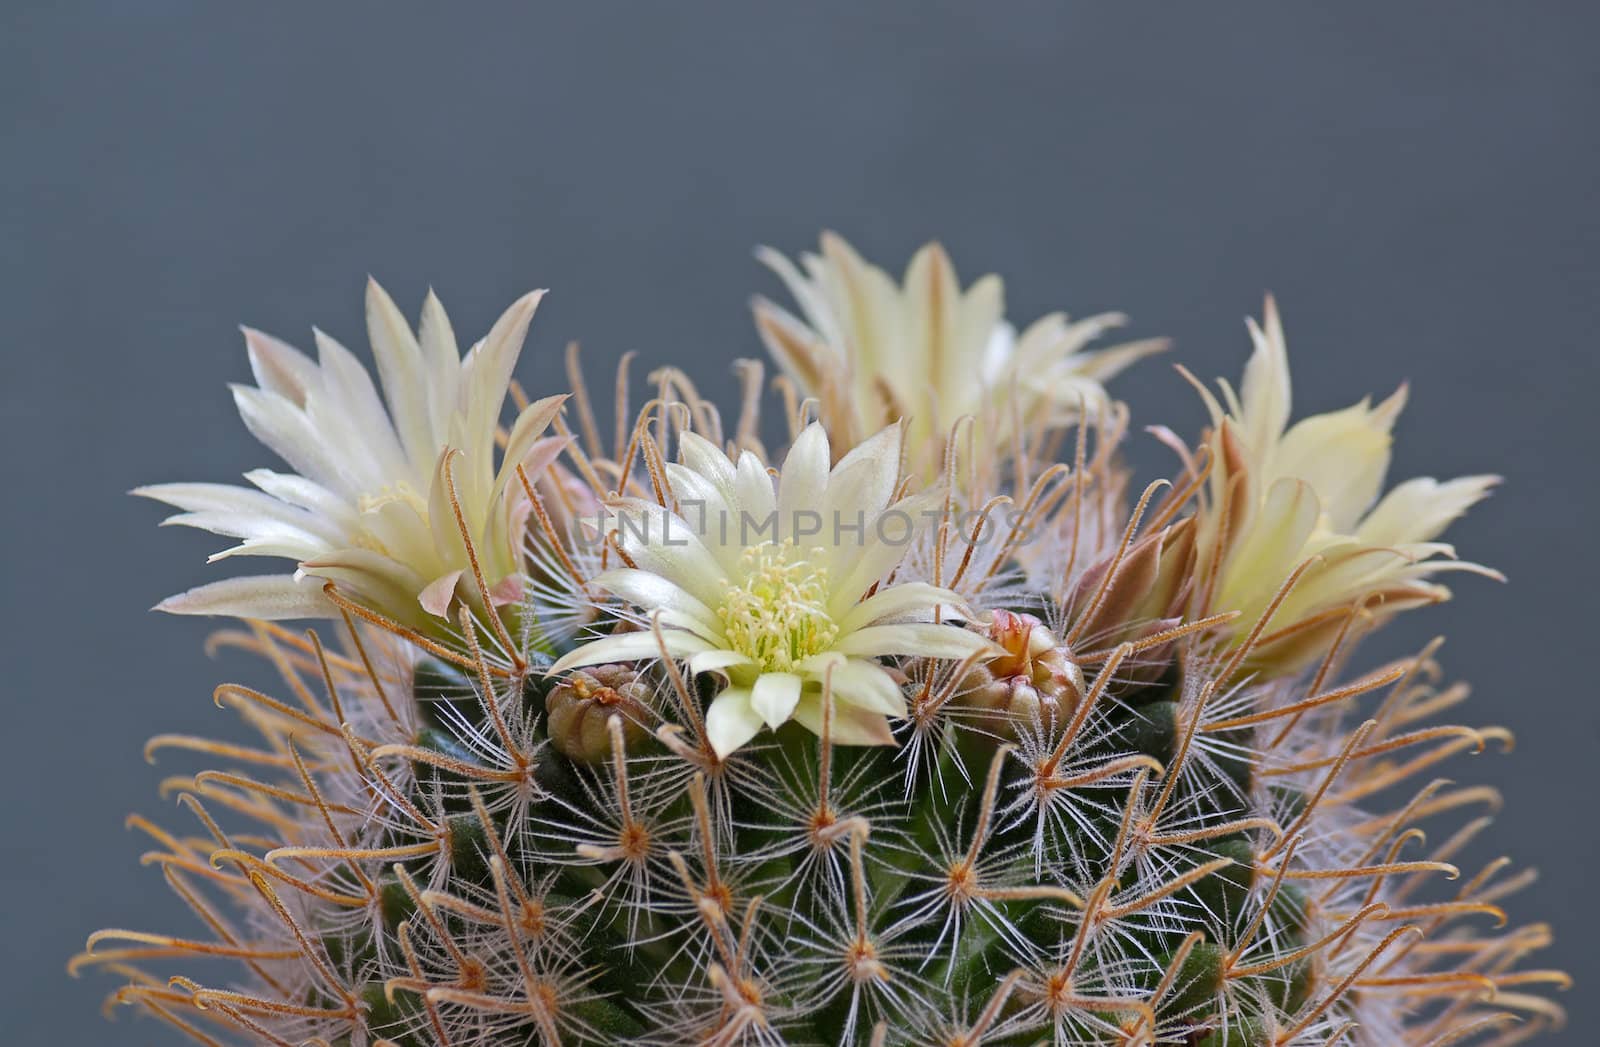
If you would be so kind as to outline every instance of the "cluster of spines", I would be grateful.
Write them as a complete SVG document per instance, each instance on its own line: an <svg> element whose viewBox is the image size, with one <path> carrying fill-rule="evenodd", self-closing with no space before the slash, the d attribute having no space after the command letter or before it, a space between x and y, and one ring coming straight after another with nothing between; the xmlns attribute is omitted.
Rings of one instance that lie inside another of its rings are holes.
<svg viewBox="0 0 1600 1047"><path fill-rule="evenodd" d="M1502 739L1504 732L1425 724L1465 692L1433 689L1431 653L1338 685L1345 635L1306 679L1256 685L1240 669L1267 618L1232 649L1207 642L1217 620L1132 620L1128 580L1200 480L1152 507L1153 487L1121 528L1106 522L1121 481L1104 453L1087 462L1082 428L1074 463L1014 476L1027 526L1070 549L1062 576L1042 586L1011 556L943 527L928 555L934 581L976 587L1049 625L1084 674L1083 691L1065 705L1023 718L966 701L971 665L904 665L912 707L896 750L845 750L792 728L723 761L705 739L703 685L667 658L646 674L646 701L582 697L582 712L604 724L602 754L593 763L548 738L554 681L541 674L566 623L596 618L582 558L568 553L530 478L521 477L537 509L531 597L505 621L462 616L450 637L424 637L344 599L344 651L266 624L223 636L274 661L292 693L287 701L233 685L217 691L262 737L254 747L167 736L151 743L209 753L234 768L164 782L198 818L202 835L181 838L136 819L158 844L148 856L209 929L206 939L102 931L79 962L109 965L130 978L119 994L208 1043L228 1037L283 1044L757 1043L1239 1045L1514 1043L1560 1019L1554 1005L1522 988L1561 980L1517 965L1548 936L1543 927L1485 936L1473 921L1505 921L1496 902L1520 883L1497 862L1444 896L1424 893L1484 823L1479 818L1419 859L1421 820L1496 803L1492 792L1422 779L1443 758ZM605 459L586 409L575 470L601 489L655 491L674 415L715 434L721 426L680 374L659 375L660 396ZM209 988L185 974L164 982L143 971L150 960L236 959L248 970L242 988ZM1388 813L1367 812L1413 780L1423 786Z"/></svg>

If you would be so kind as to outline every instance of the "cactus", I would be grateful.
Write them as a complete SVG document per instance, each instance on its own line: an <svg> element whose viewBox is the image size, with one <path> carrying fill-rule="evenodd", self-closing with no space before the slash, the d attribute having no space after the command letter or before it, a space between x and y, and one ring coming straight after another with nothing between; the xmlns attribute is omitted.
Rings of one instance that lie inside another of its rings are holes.
<svg viewBox="0 0 1600 1047"><path fill-rule="evenodd" d="M578 367L570 400L531 403L502 437L512 456L493 469L481 435L455 470L465 419L496 419L530 304L464 359L448 399L413 384L456 373L448 322L432 300L415 336L374 286L368 312L399 460L438 462L376 495L312 474L318 457L270 437L352 400L389 417L339 349L317 362L251 333L261 403L251 425L304 475L251 474L261 493L192 484L148 490L196 523L298 563L293 577L220 583L173 599L168 609L241 616L213 642L254 652L282 674L281 694L225 684L214 695L255 733L250 743L162 735L147 752L187 751L222 767L164 781L197 826L182 835L136 817L155 865L200 921L190 937L105 929L71 963L121 975L115 996L203 1043L374 1045L840 1044L1274 1047L1518 1043L1562 1022L1544 990L1566 979L1523 963L1550 938L1544 926L1508 930L1502 899L1529 879L1496 862L1477 872L1452 865L1499 805L1494 791L1433 777L1445 758L1508 743L1505 730L1436 724L1466 693L1441 683L1433 645L1396 663L1350 672L1356 641L1400 610L1440 599L1437 532L1487 490L1489 480L1410 481L1378 503L1396 401L1288 424L1288 364L1271 302L1239 393L1229 388L1175 482L1131 496L1117 453L1128 415L1097 383L1154 345L1078 353L1105 322L1040 321L1015 344L1009 371L940 414L946 433L900 423L893 396L868 406L873 369L927 363L938 409L943 367L999 334L998 281L962 294L943 252L928 248L900 286L831 239L803 274L770 255L808 310L805 323L763 301L757 320L781 364L787 453L765 452L761 365L748 361L736 430L674 369L654 374L655 398L605 447ZM1022 402L1004 389L1035 369L1061 380ZM761 506L779 515L734 540L717 529ZM426 570L380 539L427 536ZM277 623L308 615L330 623L303 633ZM819 531L785 517L824 513Z"/></svg>

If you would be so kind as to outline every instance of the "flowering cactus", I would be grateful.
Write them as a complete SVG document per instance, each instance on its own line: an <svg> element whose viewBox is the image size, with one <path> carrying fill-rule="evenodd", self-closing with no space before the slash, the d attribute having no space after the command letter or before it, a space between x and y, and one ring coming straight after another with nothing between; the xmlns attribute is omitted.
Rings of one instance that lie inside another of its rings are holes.
<svg viewBox="0 0 1600 1047"><path fill-rule="evenodd" d="M1495 791L1433 777L1444 759L1509 741L1505 730L1435 723L1466 691L1440 682L1433 643L1413 657L1349 673L1356 642L1399 612L1446 598L1441 572L1468 569L1437 537L1493 480L1411 480L1381 495L1402 395L1293 423L1283 330L1270 300L1240 389L1203 394L1213 418L1172 481L1132 494L1117 453L1130 413L1101 383L1159 344L1082 351L1115 318L1046 318L1014 337L992 276L963 292L939 247L919 251L902 288L831 235L800 270L768 252L805 320L758 299L757 324L785 373L773 382L782 417L762 425L768 391L759 362L741 361L745 392L733 432L679 370L652 375L655 397L630 423L625 372L608 447L574 359L571 391L529 402L510 376L538 296L522 298L464 358L431 296L416 334L376 284L368 289L368 324L383 395L351 353L319 334L319 360L250 331L256 386L235 392L246 423L294 472L249 472L252 488L173 483L139 491L178 508L177 522L242 540L229 552L289 559L292 573L222 580L165 601L163 610L237 617L216 641L255 651L283 675L281 694L224 684L214 695L256 734L249 744L164 735L148 745L218 765L164 781L194 821L183 833L134 817L154 864L199 920L186 934L104 929L71 964L120 976L112 1001L141 1009L198 1042L359 1047L734 1044L1278 1047L1512 1044L1560 1024L1559 973L1524 964L1551 936L1543 925L1510 929L1502 903L1528 876L1453 865L1499 804ZM278 623L308 617L328 624L300 633Z"/></svg>

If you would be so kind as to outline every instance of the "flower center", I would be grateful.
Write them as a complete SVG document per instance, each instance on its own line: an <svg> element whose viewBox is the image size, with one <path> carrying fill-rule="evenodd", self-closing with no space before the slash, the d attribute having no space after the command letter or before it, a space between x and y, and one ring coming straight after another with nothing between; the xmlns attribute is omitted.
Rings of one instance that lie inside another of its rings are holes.
<svg viewBox="0 0 1600 1047"><path fill-rule="evenodd" d="M803 659L828 650L839 636L838 628L827 611L828 581L826 568L808 559L792 542L749 546L743 553L746 569L743 583L728 590L717 613L731 648L755 661L762 672L789 672Z"/></svg>

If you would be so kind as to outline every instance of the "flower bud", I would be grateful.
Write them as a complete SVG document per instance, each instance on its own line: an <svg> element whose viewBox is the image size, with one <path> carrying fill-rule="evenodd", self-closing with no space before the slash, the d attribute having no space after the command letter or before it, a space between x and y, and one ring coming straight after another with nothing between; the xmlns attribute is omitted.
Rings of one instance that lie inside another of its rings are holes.
<svg viewBox="0 0 1600 1047"><path fill-rule="evenodd" d="M987 635L1003 652L974 667L962 683L960 703L970 708L986 710L1002 715L1007 721L1045 724L1058 723L1075 710L1085 688L1081 669L1071 660L1068 650L1036 616L998 609L992 616Z"/></svg>
<svg viewBox="0 0 1600 1047"><path fill-rule="evenodd" d="M548 737L556 750L575 762L595 763L605 759L611 750L607 722L613 714L621 719L625 746L637 745L647 735L643 723L649 716L651 685L639 670L629 665L606 664L573 671L552 688L546 700Z"/></svg>

